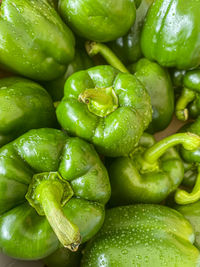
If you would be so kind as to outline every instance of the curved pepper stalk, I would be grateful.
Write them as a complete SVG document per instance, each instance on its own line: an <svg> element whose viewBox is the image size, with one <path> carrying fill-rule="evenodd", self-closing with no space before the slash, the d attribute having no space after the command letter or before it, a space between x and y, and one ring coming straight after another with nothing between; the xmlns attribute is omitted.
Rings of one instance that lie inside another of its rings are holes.
<svg viewBox="0 0 200 267"><path fill-rule="evenodd" d="M191 204L199 200L200 198L200 166L198 166L198 174L195 185L193 188L193 189L189 194L188 192L184 190L178 189L177 190L175 194L175 199L176 203L182 205Z"/></svg>
<svg viewBox="0 0 200 267"><path fill-rule="evenodd" d="M144 154L144 158L147 162L151 164L155 162L159 158L166 152L166 150L172 147L180 144L187 150L193 150L197 149L200 145L200 137L197 135L189 132L187 133L181 133L175 134L171 136L165 138L154 145L147 150L146 150Z"/></svg>
<svg viewBox="0 0 200 267"><path fill-rule="evenodd" d="M109 64L114 67L120 71L124 73L129 73L128 69L124 66L124 65L112 51L112 50L105 45L105 44L94 42L87 41L85 46L86 48L86 50L89 56L94 56L98 54L102 55Z"/></svg>
<svg viewBox="0 0 200 267"><path fill-rule="evenodd" d="M31 203L29 204L35 208L39 215L45 215L50 224L57 236L59 240L64 247L68 248L73 251L77 250L79 245L81 242L80 232L78 227L67 219L62 210L62 206L63 206L70 200L73 195L73 191L68 182L62 179L58 172L48 172L34 175L32 182L29 186L29 188L25 198Z"/></svg>
<svg viewBox="0 0 200 267"><path fill-rule="evenodd" d="M184 167L181 159L177 151L172 147L182 144L186 150L193 150L200 146L200 136L190 133L179 133L168 137L156 143L152 136L147 134L141 139L138 147L133 151L129 157L122 157L114 160L108 168L112 191L110 203L112 206L136 203L159 203L165 199L170 193L174 192L181 183L184 176Z"/></svg>

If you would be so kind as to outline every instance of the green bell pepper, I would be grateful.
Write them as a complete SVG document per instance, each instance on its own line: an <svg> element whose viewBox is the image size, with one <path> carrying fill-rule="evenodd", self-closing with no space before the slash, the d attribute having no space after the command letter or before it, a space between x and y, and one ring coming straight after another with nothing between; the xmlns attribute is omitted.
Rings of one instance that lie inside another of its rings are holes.
<svg viewBox="0 0 200 267"><path fill-rule="evenodd" d="M114 157L126 155L137 145L142 134L150 122L152 117L152 110L149 96L142 84L131 74L124 73L120 73L114 68L110 66L104 65L91 68L85 71L76 72L69 77L65 85L64 97L58 106L56 111L58 120L62 127L72 135L78 136L94 144L99 153L109 156Z"/></svg>
<svg viewBox="0 0 200 267"><path fill-rule="evenodd" d="M78 35L90 40L102 42L106 42L114 40L119 37L125 35L133 24L135 20L136 16L136 10L134 0L100 0L59 0L59 11L65 22L70 25L73 31Z"/></svg>
<svg viewBox="0 0 200 267"><path fill-rule="evenodd" d="M113 160L108 168L111 186L111 196L110 203L112 206L136 203L159 203L162 201L181 184L184 174L184 169L182 161L177 151L172 147L181 143L186 150L193 150L200 146L200 137L190 133L180 133L168 137L156 143L152 135L146 134L141 138L139 146L131 153L129 157L121 157Z"/></svg>
<svg viewBox="0 0 200 267"><path fill-rule="evenodd" d="M152 62L144 58L139 60L136 64L131 65L129 68L130 72L135 74L136 78L144 85L151 98L151 102L153 110L152 121L149 126L147 131L150 133L154 133L163 130L168 126L172 119L174 111L174 92L171 80L168 71L156 63Z"/></svg>
<svg viewBox="0 0 200 267"><path fill-rule="evenodd" d="M79 249L77 252L72 252L68 249L64 248L61 248L57 250L55 252L43 260L43 261L46 265L44 266L51 267L78 267L80 266L81 252Z"/></svg>
<svg viewBox="0 0 200 267"><path fill-rule="evenodd" d="M29 130L34 128L49 127L54 127L56 123L55 111L52 100L46 91L41 86L36 83L23 78L15 77L6 78L0 79L0 147L14 139Z"/></svg>
<svg viewBox="0 0 200 267"><path fill-rule="evenodd" d="M195 235L195 241L194 245L199 249L200 249L200 223L199 225L200 217L200 201L197 202L192 204L184 205L176 205L174 208L184 216L191 224L193 228Z"/></svg>
<svg viewBox="0 0 200 267"><path fill-rule="evenodd" d="M15 0L14 5L12 0L2 0L0 7L1 10L0 15L0 38L1 42L0 51L0 66L8 70L30 78L36 80L42 80L44 81L53 80L64 74L67 66L72 60L74 56L74 45L75 43L73 35L71 31L63 22L53 7L49 4L47 0Z"/></svg>
<svg viewBox="0 0 200 267"><path fill-rule="evenodd" d="M128 33L124 36L120 37L116 40L112 42L109 43L109 47L117 54L120 59L125 64L129 64L135 62L141 58L142 56L141 46L140 43L141 33L145 18L148 10L153 1L154 0L142 0L140 5L138 9L136 11L136 19L134 23Z"/></svg>
<svg viewBox="0 0 200 267"><path fill-rule="evenodd" d="M153 110L152 121L149 126L147 132L154 133L160 131L166 128L169 124L172 118L174 110L174 92L171 80L168 71L156 63L152 62L145 58L141 59L136 63L131 65L127 69L120 60L113 52L113 51L103 44L94 42L86 42L86 50L90 56L94 56L98 54L102 55L105 60L112 66L124 73L134 73L134 76L143 84L151 98L151 102Z"/></svg>
<svg viewBox="0 0 200 267"><path fill-rule="evenodd" d="M0 148L0 247L3 253L15 258L34 260L46 257L58 249L61 244L73 251L76 251L80 243L88 240L101 228L104 218L104 206L110 196L110 186L107 172L98 155L92 146L79 138L69 138L66 133L59 130L44 128L43 129L31 130L14 141Z"/></svg>
<svg viewBox="0 0 200 267"><path fill-rule="evenodd" d="M200 4L200 0L155 0L149 10L144 25L141 38L141 46L144 56L151 60L156 60L160 65L168 67L175 67L178 69L183 69L187 70L193 68L195 68L200 65L200 23L199 18Z"/></svg>
<svg viewBox="0 0 200 267"><path fill-rule="evenodd" d="M188 116L195 118L199 115L200 115L200 69L195 69L197 70L193 70L186 72L183 78L182 86L183 88L179 97L176 104L176 115L179 120L185 121L190 117ZM187 107L190 103L189 110L189 112Z"/></svg>
<svg viewBox="0 0 200 267"><path fill-rule="evenodd" d="M52 97L54 101L60 101L64 95L64 86L67 79L70 75L77 71L87 69L93 66L94 66L94 64L92 60L83 49L81 49L77 48L75 52L75 56L73 60L69 65L64 75L56 80L43 83L42 84Z"/></svg>
<svg viewBox="0 0 200 267"><path fill-rule="evenodd" d="M95 238L90 241L84 251L81 267L114 267L118 266L123 267L131 267L138 266L145 267L154 266L159 267L164 266L168 267L177 266L191 267L200 266L200 251L193 245L195 237L191 224L178 212L165 206L143 204L131 206L119 207L107 210L104 225Z"/></svg>

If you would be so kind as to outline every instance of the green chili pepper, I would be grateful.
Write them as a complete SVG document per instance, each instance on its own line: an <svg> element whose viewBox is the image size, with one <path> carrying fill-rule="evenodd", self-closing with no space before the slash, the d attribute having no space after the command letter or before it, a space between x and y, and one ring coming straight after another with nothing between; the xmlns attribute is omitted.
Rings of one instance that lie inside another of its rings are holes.
<svg viewBox="0 0 200 267"><path fill-rule="evenodd" d="M56 123L55 111L52 100L48 94L41 86L36 83L23 78L15 77L6 78L0 79L0 147L5 144L11 141L22 134L29 130L34 128L49 127L54 127Z"/></svg>
<svg viewBox="0 0 200 267"><path fill-rule="evenodd" d="M0 50L0 65L8 70L30 78L36 80L40 80L44 81L53 80L64 74L67 66L72 60L74 56L74 38L71 31L63 22L53 7L49 4L47 0L15 0L14 2L11 0L2 0L0 7L0 29L1 27L0 36L1 43Z"/></svg>
<svg viewBox="0 0 200 267"><path fill-rule="evenodd" d="M129 157L121 157L113 160L108 169L112 190L110 202L112 206L136 203L159 203L165 199L172 192L176 190L183 180L184 173L184 169L182 161L176 150L172 147L181 143L186 150L194 150L200 146L200 137L191 133L180 133L168 137L156 143L153 137L148 134L144 134L140 141L139 146L131 153Z"/></svg>
<svg viewBox="0 0 200 267"><path fill-rule="evenodd" d="M200 251L193 245L195 237L191 224L178 212L165 206L153 205L141 205L118 207L107 211L105 221L103 226L99 233L88 243L86 248L84 251L81 267L114 267L118 266L123 267L142 266L140 267L159 266L167 266L165 267L179 266L192 267L199 266Z"/></svg>
<svg viewBox="0 0 200 267"><path fill-rule="evenodd" d="M133 75L125 73L120 73L114 68L110 66L97 66L84 71L77 72L69 77L65 85L65 93L64 97L58 106L56 111L58 120L62 127L71 134L78 136L94 144L98 151L105 155L114 157L126 155L137 145L142 134L151 120L152 114L152 110L150 102L150 97L143 86Z"/></svg>
<svg viewBox="0 0 200 267"><path fill-rule="evenodd" d="M200 65L200 22L199 20L200 0L156 0L151 6L147 15L144 25L141 38L141 47L145 57L151 60L156 60L160 65L168 67L175 67L179 69L189 70L187 69L195 68Z"/></svg>
<svg viewBox="0 0 200 267"><path fill-rule="evenodd" d="M153 1L154 0L142 0L140 5L139 7L136 11L136 19L134 23L128 33L124 36L120 37L114 41L108 44L111 48L123 62L125 64L129 64L135 62L141 58L142 57L142 53L140 43L141 33L145 18L148 10Z"/></svg>
<svg viewBox="0 0 200 267"><path fill-rule="evenodd" d="M73 251L77 250L80 243L89 240L100 228L104 219L104 205L108 200L110 196L110 187L107 172L94 149L91 145L78 138L69 138L66 134L59 130L43 128L44 129L31 130L14 141L6 145L0 149L0 234L0 247L3 252L11 257L23 259L38 259L46 257L58 249L60 243Z"/></svg>
<svg viewBox="0 0 200 267"><path fill-rule="evenodd" d="M90 40L102 42L106 42L114 40L117 38L126 34L135 21L136 14L136 10L135 5L133 0L100 0L59 0L59 10L65 22L70 25L70 26L75 33L85 38Z"/></svg>

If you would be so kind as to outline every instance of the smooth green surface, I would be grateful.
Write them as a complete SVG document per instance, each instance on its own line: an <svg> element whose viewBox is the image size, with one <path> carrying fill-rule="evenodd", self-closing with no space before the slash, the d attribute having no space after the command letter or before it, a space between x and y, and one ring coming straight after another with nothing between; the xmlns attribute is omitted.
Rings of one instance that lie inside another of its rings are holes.
<svg viewBox="0 0 200 267"><path fill-rule="evenodd" d="M136 205L132 206L118 207L107 211L105 221L103 227L93 240L89 242L84 252L81 267L114 267L118 266L123 267L131 267L140 266L144 267L155 266L157 267L164 266L170 267L175 266L180 266L189 267L200 266L200 251L193 245L194 241L194 233L191 225L181 214L176 211L164 206L154 205Z"/></svg>
<svg viewBox="0 0 200 267"><path fill-rule="evenodd" d="M74 55L74 38L70 29L66 26L52 6L45 0L15 0L15 3L11 0L3 0L1 4L0 21L0 40L1 44L0 49L0 65L6 69L26 77L36 80L40 80L44 81L53 80L64 74L67 66L73 59Z"/></svg>
<svg viewBox="0 0 200 267"><path fill-rule="evenodd" d="M70 138L64 133L58 130L52 129L39 129L37 130L31 130L14 141L6 145L0 149L0 247L3 252L8 255L15 258L32 260L44 258L54 252L59 246L59 242L46 218L37 214L35 210L26 202L25 195L32 182L33 175L45 172L58 172L64 181L68 181L74 193L73 197L63 206L62 211L63 215L78 227L83 243L91 238L100 228L104 219L104 205L108 200L110 196L110 187L107 172L94 149L91 145L78 138Z"/></svg>
<svg viewBox="0 0 200 267"><path fill-rule="evenodd" d="M98 152L99 152L105 155L115 157L125 155L131 152L138 143L141 136L151 120L152 112L150 101L150 97L143 86L132 74L120 73L117 70L110 66L105 66L92 67L86 71L80 71L70 76L65 85L65 95L56 110L58 120L62 127L70 133L70 134L78 136L94 144ZM82 94L87 88L94 89L108 88L112 87L118 99L118 108L113 112L103 118L96 115L89 111L88 105L79 101L80 94Z"/></svg>
<svg viewBox="0 0 200 267"><path fill-rule="evenodd" d="M197 248L200 249L200 226L199 222L200 216L200 201L197 202L189 205L176 205L175 208L178 211L190 222L193 228L195 235L195 243L194 243Z"/></svg>
<svg viewBox="0 0 200 267"><path fill-rule="evenodd" d="M168 67L175 67L179 69L188 69L197 67L200 63L200 23L199 18L200 4L200 0L156 0L150 8L143 28L141 40L141 45L144 56L151 60L156 60L160 65Z"/></svg>
<svg viewBox="0 0 200 267"><path fill-rule="evenodd" d="M115 39L126 34L135 21L136 14L136 10L135 5L133 0L59 0L59 11L64 20L72 29L75 33L89 40L101 42L107 42Z"/></svg>
<svg viewBox="0 0 200 267"><path fill-rule="evenodd" d="M156 63L144 58L139 60L136 64L130 66L129 68L130 72L135 74L136 78L143 84L149 94L151 98L151 102L153 110L152 121L149 126L147 132L154 133L165 129L169 124L171 122L174 111L174 91L172 85L171 79L167 70L162 67Z"/></svg>
<svg viewBox="0 0 200 267"><path fill-rule="evenodd" d="M142 29L147 12L149 8L153 1L154 0L142 0L140 5L138 9L136 11L136 19L134 23L128 33L124 36L120 37L114 41L108 44L111 48L123 62L125 64L129 64L134 62L138 60L142 57L142 54L140 42Z"/></svg>
<svg viewBox="0 0 200 267"><path fill-rule="evenodd" d="M0 147L5 144L11 141L22 134L31 129L45 127L54 127L56 123L56 118L53 103L50 97L46 91L38 84L29 80L17 77L13 77L7 78L0 79Z"/></svg>

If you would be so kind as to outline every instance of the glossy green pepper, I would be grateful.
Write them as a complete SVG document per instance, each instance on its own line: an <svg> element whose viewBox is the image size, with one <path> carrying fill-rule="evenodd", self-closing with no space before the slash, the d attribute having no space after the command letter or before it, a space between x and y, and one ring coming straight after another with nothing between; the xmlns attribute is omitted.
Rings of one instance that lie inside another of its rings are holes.
<svg viewBox="0 0 200 267"><path fill-rule="evenodd" d="M142 134L151 120L152 114L152 110L149 96L142 84L131 74L121 73L111 66L104 65L77 72L69 77L65 85L65 93L64 97L58 106L56 111L58 120L62 127L72 135L78 136L94 144L98 151L103 154L109 156L114 157L126 155L137 145Z"/></svg>
<svg viewBox="0 0 200 267"><path fill-rule="evenodd" d="M176 104L176 115L179 120L185 121L190 117L188 116L195 118L199 115L200 115L200 69L195 69L197 70L192 70L185 73L183 78L182 79L182 86L183 88L179 97ZM189 111L187 106L190 104L189 109Z"/></svg>
<svg viewBox="0 0 200 267"><path fill-rule="evenodd" d="M140 5L138 9L136 11L136 19L133 25L129 31L125 36L120 37L116 40L108 44L111 48L124 64L129 64L135 62L141 58L142 57L142 53L141 49L140 42L141 33L145 18L148 10L153 1L154 0L142 0Z"/></svg>
<svg viewBox="0 0 200 267"><path fill-rule="evenodd" d="M47 267L78 267L80 266L81 252L79 249L77 252L72 252L68 249L64 248L59 248L58 250L43 260Z"/></svg>
<svg viewBox="0 0 200 267"><path fill-rule="evenodd" d="M119 37L125 35L133 24L135 20L136 16L136 10L134 0L94 0L59 0L59 10L61 15L66 23L69 24L72 29L76 34L81 36L85 38L85 39L102 42L106 42L114 40Z"/></svg>
<svg viewBox="0 0 200 267"><path fill-rule="evenodd" d="M2 0L0 6L1 10L0 15L0 38L1 42L0 51L0 65L8 70L30 78L36 80L42 80L44 81L53 80L64 74L67 66L72 60L74 56L74 45L75 43L73 35L71 31L63 22L53 7L49 4L47 0L15 0L14 5L12 0Z"/></svg>
<svg viewBox="0 0 200 267"><path fill-rule="evenodd" d="M184 216L191 224L193 228L195 235L195 243L194 243L197 248L200 249L200 223L199 225L200 217L200 201L197 202L192 204L184 205L176 205L174 208Z"/></svg>
<svg viewBox="0 0 200 267"><path fill-rule="evenodd" d="M56 80L43 83L42 84L52 97L54 101L58 101L61 100L64 95L64 86L67 79L71 74L80 70L87 69L93 66L94 66L94 64L92 60L83 49L78 49L77 47L75 54L75 56L73 60L69 65L64 75L57 79Z"/></svg>
<svg viewBox="0 0 200 267"><path fill-rule="evenodd" d="M52 100L46 91L38 84L32 81L23 78L15 77L6 78L0 79L0 147L14 139L29 130L34 128L49 127L54 127L56 123L55 111Z"/></svg>
<svg viewBox="0 0 200 267"><path fill-rule="evenodd" d="M0 245L1 251L12 257L23 259L38 259L46 257L58 249L60 243L65 247L73 251L77 250L80 243L88 240L99 230L102 225L104 218L104 205L108 200L110 196L110 186L107 172L98 155L92 146L79 138L69 138L66 133L59 130L44 128L43 129L31 130L14 141L6 145L0 149Z"/></svg>
<svg viewBox="0 0 200 267"><path fill-rule="evenodd" d="M168 267L177 266L191 267L200 266L200 251L193 245L195 237L191 224L178 212L165 206L142 204L139 205L129 206L114 208L107 211L104 224L102 228L95 238L90 241L84 251L81 267L119 267L133 267L138 266L145 267L154 266L159 267L164 266Z"/></svg>
<svg viewBox="0 0 200 267"><path fill-rule="evenodd" d="M196 150L188 151L186 150L182 147L180 147L180 154L184 162L185 170L184 185L188 186L188 183L190 187L193 186L193 189L188 192L184 190L180 189L178 189L175 195L175 199L178 204L188 204L193 203L199 200L200 198L200 146L195 149ZM198 117L198 118L195 122L184 125L179 131L182 132L188 131L195 134L200 135L200 117Z"/></svg>
<svg viewBox="0 0 200 267"><path fill-rule="evenodd" d="M131 153L129 157L121 157L113 160L108 168L111 186L111 197L110 202L112 206L136 203L159 203L162 201L181 184L184 174L184 168L178 152L172 147L178 144L182 144L186 150L193 150L200 146L200 137L190 133L180 133L168 137L156 143L152 135L146 134L141 138L139 146Z"/></svg>
<svg viewBox="0 0 200 267"><path fill-rule="evenodd" d="M136 64L130 66L129 68L130 72L135 74L136 78L144 85L151 98L151 102L153 110L152 121L149 126L147 132L154 133L165 129L169 124L171 122L174 111L174 92L171 80L168 71L156 63L152 62L144 58L139 60Z"/></svg>
<svg viewBox="0 0 200 267"><path fill-rule="evenodd" d="M174 110L174 92L171 80L167 70L162 67L156 63L152 62L145 58L141 59L136 63L131 65L127 69L120 60L113 52L113 51L103 44L94 42L86 42L86 49L89 55L92 56L99 54L103 56L109 64L122 72L127 73L131 72L144 86L149 94L151 98L151 102L153 110L152 121L149 126L147 132L154 133L160 131L166 128L170 122L172 118Z"/></svg>
<svg viewBox="0 0 200 267"><path fill-rule="evenodd" d="M200 23L199 18L200 4L200 0L155 0L149 10L144 25L141 38L141 46L144 56L151 60L156 60L160 65L168 67L175 67L178 69L183 69L187 70L192 68L196 68L200 63Z"/></svg>

